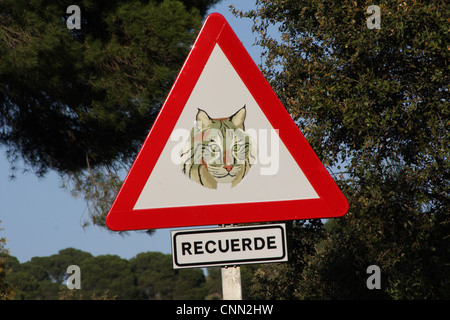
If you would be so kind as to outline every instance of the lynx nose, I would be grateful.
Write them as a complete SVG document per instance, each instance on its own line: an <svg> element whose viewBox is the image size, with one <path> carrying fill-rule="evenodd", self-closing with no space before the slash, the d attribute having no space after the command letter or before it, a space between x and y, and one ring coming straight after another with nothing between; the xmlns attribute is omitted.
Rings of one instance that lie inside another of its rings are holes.
<svg viewBox="0 0 450 320"><path fill-rule="evenodd" d="M224 165L223 167L228 171L226 172L230 172L232 170L233 166L234 165Z"/></svg>

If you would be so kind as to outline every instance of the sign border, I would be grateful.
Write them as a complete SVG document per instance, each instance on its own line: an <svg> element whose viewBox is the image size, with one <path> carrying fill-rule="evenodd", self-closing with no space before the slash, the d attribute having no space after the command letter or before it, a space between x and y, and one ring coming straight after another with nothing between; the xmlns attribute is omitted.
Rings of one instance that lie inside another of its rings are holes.
<svg viewBox="0 0 450 320"><path fill-rule="evenodd" d="M178 231L171 231L173 264L174 269L191 268L211 267L216 266L231 266L245 264L267 263L272 262L280 262L287 261L288 255L287 247L286 230L285 224L268 224L266 225L245 226L239 227L226 227L202 229L194 229ZM217 233L238 231L270 229L275 229L277 228L281 229L282 247L283 253L281 257L265 258L241 259L237 260L205 262L181 264L177 262L176 237L178 235L192 234Z"/></svg>
<svg viewBox="0 0 450 320"><path fill-rule="evenodd" d="M280 101L277 96L224 17L217 13L212 13L207 18L173 86L119 191L106 218L107 227L114 231L149 229L244 223L338 217L344 215L348 209L348 202L293 120ZM215 45L219 46L273 127L281 129L278 135L309 181L319 197L315 199L306 199L206 205L144 209L133 209L135 205L187 102Z"/></svg>

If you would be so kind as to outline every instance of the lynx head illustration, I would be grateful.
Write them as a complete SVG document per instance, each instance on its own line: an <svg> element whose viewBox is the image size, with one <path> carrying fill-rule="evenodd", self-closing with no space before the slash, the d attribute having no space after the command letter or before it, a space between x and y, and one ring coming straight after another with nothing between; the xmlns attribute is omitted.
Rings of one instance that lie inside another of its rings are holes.
<svg viewBox="0 0 450 320"><path fill-rule="evenodd" d="M190 136L184 148L181 153L181 164L182 172L192 180L199 183L206 188L217 189L217 183L231 183L232 187L240 183L252 166L256 158L256 144L252 143L250 136L245 131L244 123L246 115L246 107L244 106L234 114L227 118L211 118L204 110L198 109L196 117L196 122L191 131Z"/></svg>

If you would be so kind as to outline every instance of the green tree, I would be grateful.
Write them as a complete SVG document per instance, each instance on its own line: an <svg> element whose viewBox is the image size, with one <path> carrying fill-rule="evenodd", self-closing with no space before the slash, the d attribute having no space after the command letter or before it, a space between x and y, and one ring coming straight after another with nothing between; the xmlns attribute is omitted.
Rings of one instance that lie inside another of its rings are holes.
<svg viewBox="0 0 450 320"><path fill-rule="evenodd" d="M45 257L34 257L29 261L21 263L14 257L2 253L1 258L3 270L9 270L5 278L2 273L1 284L10 290L10 299L25 300L105 300L114 299L138 300L159 299L172 300L205 299L207 292L204 275L202 269L195 269L173 270L172 265L172 259L171 255L158 252L149 252L141 253L129 260L121 258L115 255L102 255L94 257L89 253L71 248L61 250L56 254ZM67 288L66 281L68 276L66 272L69 265L76 265L80 267L81 277L81 289L71 290Z"/></svg>
<svg viewBox="0 0 450 320"><path fill-rule="evenodd" d="M136 279L131 267L131 263L127 260L123 259L116 255L100 255L102 256L92 257L85 260L79 265L82 275L82 289L92 293L96 296L104 296L106 293L119 299L123 299L130 300L142 298L142 290L135 285Z"/></svg>
<svg viewBox="0 0 450 320"><path fill-rule="evenodd" d="M16 293L14 300L32 300L41 298L42 300L42 295L40 295L40 283L34 276L29 273L21 271L13 270L7 277L8 281L13 288Z"/></svg>
<svg viewBox="0 0 450 320"><path fill-rule="evenodd" d="M206 295L205 282L205 277L201 269L186 269L174 270L172 266L172 256L158 252L147 252L139 254L129 261L133 265L133 270L136 276L137 286L144 291L145 299L154 300L154 299L171 300L204 299Z"/></svg>
<svg viewBox="0 0 450 320"><path fill-rule="evenodd" d="M234 13L254 20L254 31L260 35L258 43L266 49L263 70L278 95L319 157L327 167L348 198L350 205L349 213L345 217L328 222L325 239L316 243L314 252L309 258L308 263L297 271L295 281L283 296L302 298L357 298L428 299L449 298L450 292L448 267L450 218L449 201L449 145L448 64L450 52L448 46L448 4L444 1L381 1L377 3L381 11L381 29L368 29L366 22L370 15L367 11L371 1L326 1L258 0L256 10ZM382 291L367 289L365 281L367 277L366 268L374 263L382 269ZM273 276L273 272L259 280L266 281ZM274 25L279 31L273 36ZM288 273L280 267L279 273Z"/></svg>
<svg viewBox="0 0 450 320"><path fill-rule="evenodd" d="M175 284L173 300L201 300L205 299L206 295L205 281L205 275L201 269L183 269L175 271L177 278Z"/></svg>
<svg viewBox="0 0 450 320"><path fill-rule="evenodd" d="M135 273L137 277L137 285L143 289L145 293L145 297L150 300L155 299L172 299L173 295L173 284L175 281L175 275L171 267L171 261L169 257L161 253L151 252L141 253L134 257L131 261Z"/></svg>
<svg viewBox="0 0 450 320"><path fill-rule="evenodd" d="M5 0L0 2L0 143L6 146L8 156L14 167L18 159L23 159L26 167L41 176L51 169L61 174L74 194L84 197L88 202L94 224L104 225L104 213L109 207L121 180L118 171L129 166L137 153L163 102L195 38L207 9L218 0L139 0L63 1L57 0L45 1ZM66 10L69 5L78 5L81 10L81 29L68 29L66 25L67 14Z"/></svg>
<svg viewBox="0 0 450 320"><path fill-rule="evenodd" d="M17 300L38 299L40 296L40 282L47 279L45 271L35 266L34 268L25 262L25 268L16 257L4 254L3 257L4 265L8 272L5 278L6 283L14 290L15 294L14 299Z"/></svg>
<svg viewBox="0 0 450 320"><path fill-rule="evenodd" d="M6 277L10 269L7 262L6 262L9 257L9 253L6 247L6 238L0 236L0 300L10 300L14 298L15 294L10 285L6 279ZM0 228L0 232L4 229Z"/></svg>
<svg viewBox="0 0 450 320"><path fill-rule="evenodd" d="M73 265L78 265L85 260L93 257L91 254L74 248L68 248L61 250L56 254L46 257L34 257L28 262L26 262L21 265L22 270L26 271L34 275L38 280L49 279L58 283L63 283L67 277L66 271L68 266Z"/></svg>
<svg viewBox="0 0 450 320"><path fill-rule="evenodd" d="M204 298L207 300L218 300L222 299L222 291L221 272L221 268L219 267L209 267L211 268L207 268L207 273L205 285L207 292L207 296Z"/></svg>
<svg viewBox="0 0 450 320"><path fill-rule="evenodd" d="M317 244L324 239L324 235L323 225L321 220L311 220L307 221L286 222L286 231L288 254L288 262L273 264L261 264L257 270L252 270L253 276L249 282L250 286L247 290L247 296L254 299L275 300L296 299L298 293L299 279L305 268L309 263L311 256L314 256ZM307 281L314 281L310 277Z"/></svg>
<svg viewBox="0 0 450 320"><path fill-rule="evenodd" d="M71 248L58 251L60 253L45 257L34 257L29 261L21 263L14 257L7 259L6 263L11 271L7 277L8 281L17 293L15 299L21 300L40 299L46 300L53 299L58 299L63 289L68 290L65 282L67 278L66 270L69 265L78 265L87 259L92 257L92 255L83 251Z"/></svg>
<svg viewBox="0 0 450 320"><path fill-rule="evenodd" d="M256 264L250 264L248 265L242 265L240 266L241 272L241 277L242 299L244 300L248 300L253 298L252 290L252 286L253 280L257 271L262 265ZM221 278L219 280L221 283Z"/></svg>

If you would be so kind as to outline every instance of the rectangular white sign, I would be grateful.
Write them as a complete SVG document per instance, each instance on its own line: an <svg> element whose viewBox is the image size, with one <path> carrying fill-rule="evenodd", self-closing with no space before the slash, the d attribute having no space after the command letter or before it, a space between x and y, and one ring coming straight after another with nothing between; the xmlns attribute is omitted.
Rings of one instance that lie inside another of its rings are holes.
<svg viewBox="0 0 450 320"><path fill-rule="evenodd" d="M187 268L195 268L217 266L227 266L256 263L279 262L288 260L287 253L285 224L273 224L269 225L215 228L187 230L171 231L172 245L173 265L174 269Z"/></svg>

